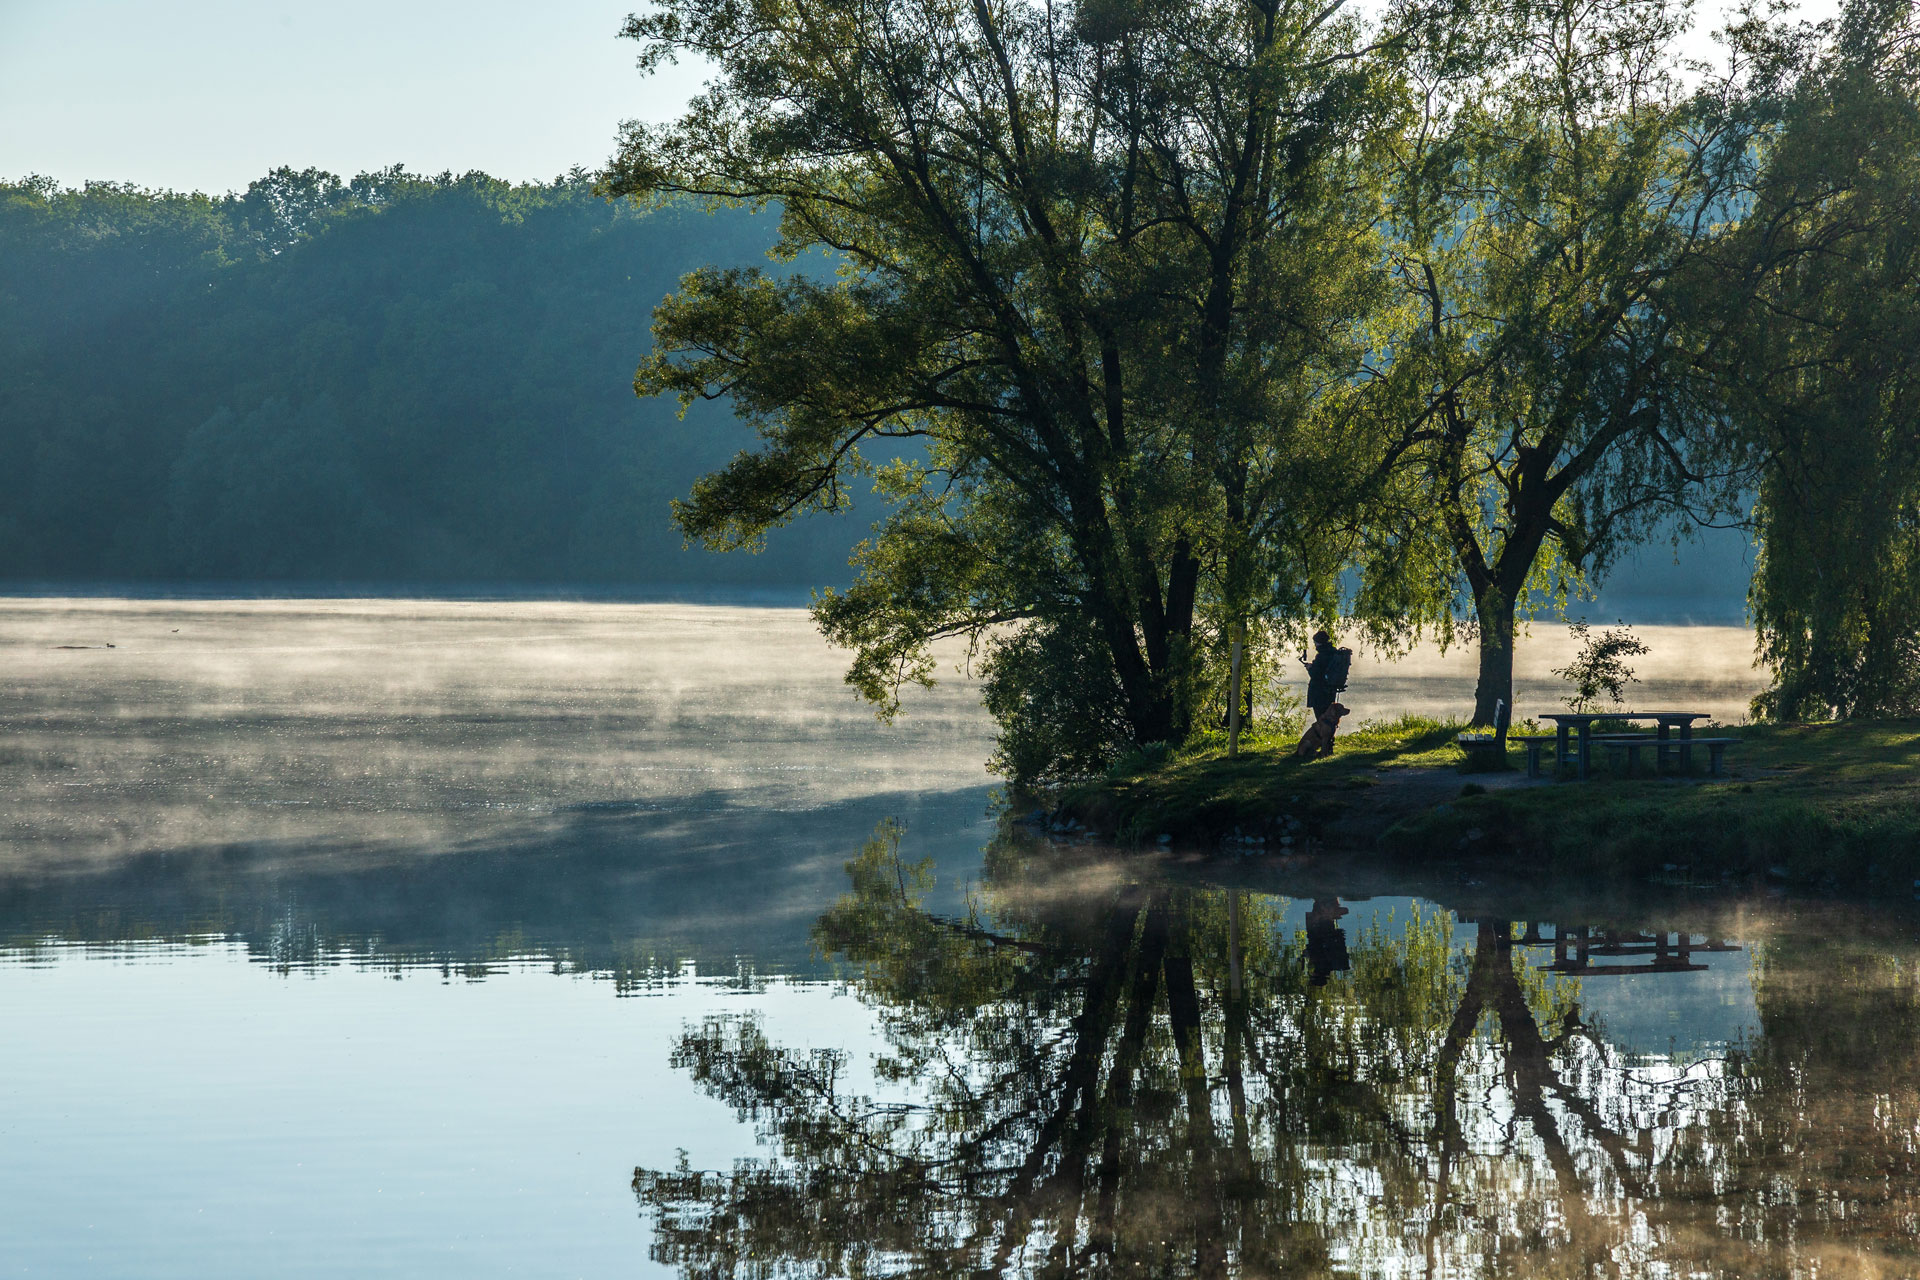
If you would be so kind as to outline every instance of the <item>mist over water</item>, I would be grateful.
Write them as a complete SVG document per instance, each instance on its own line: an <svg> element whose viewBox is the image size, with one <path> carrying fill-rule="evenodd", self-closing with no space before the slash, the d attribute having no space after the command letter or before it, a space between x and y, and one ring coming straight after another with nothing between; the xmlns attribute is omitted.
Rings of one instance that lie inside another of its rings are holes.
<svg viewBox="0 0 1920 1280"><path fill-rule="evenodd" d="M1638 679L1628 687L1623 700L1630 709L1703 711L1723 724L1745 723L1751 700L1767 686L1766 672L1753 666L1754 638L1749 627L1729 625L1638 624L1629 629L1649 647L1648 655L1626 660ZM1341 697L1361 719L1388 718L1405 713L1441 718L1470 716L1477 677L1477 648L1469 639L1442 652L1437 644L1426 641L1403 655L1383 654L1356 643L1350 694ZM1537 620L1524 628L1516 643L1514 681L1515 719L1527 719L1565 710L1569 686L1553 669L1566 667L1580 646L1564 623ZM1590 625L1594 635L1619 624L1594 620Z"/></svg>
<svg viewBox="0 0 1920 1280"><path fill-rule="evenodd" d="M958 646L949 648L936 689L911 692L899 721L883 725L841 681L847 657L823 643L803 610L673 604L371 600L154 601L50 598L1 600L0 775L12 803L5 868L50 870L118 856L238 844L443 852L538 839L597 809L673 818L689 832L719 827L725 814L813 811L888 794L985 796L992 731ZM1737 722L1764 681L1751 665L1751 634L1729 626L1644 626L1635 630L1651 646L1627 699L1636 705L1698 709ZM1463 716L1471 709L1476 660L1470 643L1441 654L1431 642L1395 659L1359 647L1346 700L1361 721L1401 714ZM1550 673L1574 652L1564 626L1536 623L1517 648L1516 693L1520 718L1560 708L1565 685Z"/></svg>
<svg viewBox="0 0 1920 1280"><path fill-rule="evenodd" d="M830 983L807 931L845 886L843 864L883 820L901 824L909 851L938 856L953 876L939 896L956 903L990 835L989 726L964 675L915 700L912 721L884 726L841 682L843 667L799 609L617 603L20 598L0 602L0 783L8 802L0 862L0 994L14 1047L0 1066L0 1128L12 1159L0 1167L0 1271L34 1276L454 1275L656 1273L627 1182L640 1154L683 1149L721 1166L754 1150L753 1135L667 1065L667 1046L684 1023L714 1009L751 1010L824 1049L868 1044L871 1018Z"/></svg>
<svg viewBox="0 0 1920 1280"><path fill-rule="evenodd" d="M841 681L845 663L798 608L668 603L366 599L158 600L47 597L0 600L0 783L8 797L7 836L0 848L0 941L87 935L103 911L130 937L245 936L260 955L361 954L463 962L532 952L614 969L639 982L650 966L688 959L724 973L746 952L760 971L812 971L809 924L845 888L842 864L883 819L902 825L905 852L940 860L944 895L960 894L992 831L991 726L959 645L947 649L936 688L910 691L901 718L884 724ZM1629 700L1739 717L1756 685L1746 632L1735 627L1640 627L1652 648ZM1475 669L1470 645L1441 654L1430 643L1391 663L1361 647L1345 699L1361 720L1421 714L1463 716L1471 704ZM1547 670L1571 656L1565 628L1535 625L1518 652L1520 717L1559 708L1560 686Z"/></svg>
<svg viewBox="0 0 1920 1280"><path fill-rule="evenodd" d="M408 847L436 853L531 837L589 806L618 806L698 825L730 810L805 811L888 793L986 792L990 729L972 683L960 676L913 700L911 725L884 726L840 683L845 662L818 638L802 610L681 605L313 600L191 602L47 599L0 602L5 782L17 802L8 864L46 867L124 853L181 850L222 843L323 841L331 847Z"/></svg>

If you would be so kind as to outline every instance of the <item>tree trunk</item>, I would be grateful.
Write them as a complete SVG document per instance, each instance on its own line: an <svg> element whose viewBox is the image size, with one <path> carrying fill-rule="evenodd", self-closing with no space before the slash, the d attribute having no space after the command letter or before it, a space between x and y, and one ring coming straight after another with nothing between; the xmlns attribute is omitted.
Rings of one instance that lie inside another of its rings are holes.
<svg viewBox="0 0 1920 1280"><path fill-rule="evenodd" d="M1230 757L1237 756L1241 726L1241 693L1243 636L1243 627L1236 623L1233 627L1230 662L1228 729L1228 753Z"/></svg>
<svg viewBox="0 0 1920 1280"><path fill-rule="evenodd" d="M1140 599L1111 586L1120 575L1096 575L1097 591L1087 600L1110 652L1125 701L1127 720L1135 746L1158 742L1183 743L1191 730L1192 710L1184 693L1183 668L1191 662L1198 559L1176 552L1168 569L1167 605ZM1147 590L1158 590L1157 583L1149 583Z"/></svg>
<svg viewBox="0 0 1920 1280"><path fill-rule="evenodd" d="M1472 724L1491 728L1495 723L1498 703L1505 701L1511 714L1513 703L1513 675L1515 620L1515 595L1493 585L1481 592L1475 600L1479 634L1478 648L1479 670Z"/></svg>

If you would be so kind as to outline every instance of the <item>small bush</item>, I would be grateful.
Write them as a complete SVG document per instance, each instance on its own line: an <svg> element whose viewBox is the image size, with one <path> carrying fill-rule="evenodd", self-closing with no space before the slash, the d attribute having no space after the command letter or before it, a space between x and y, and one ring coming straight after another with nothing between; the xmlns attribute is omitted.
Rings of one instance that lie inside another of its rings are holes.
<svg viewBox="0 0 1920 1280"><path fill-rule="evenodd" d="M1163 742L1149 744L1122 755L1111 764L1106 771L1107 778L1118 778L1138 775L1160 767L1173 757L1172 745Z"/></svg>
<svg viewBox="0 0 1920 1280"><path fill-rule="evenodd" d="M1573 686L1573 694L1564 701L1571 712L1582 713L1587 711L1605 695L1605 701L1617 706L1622 702L1626 686L1638 680L1624 660L1628 657L1646 655L1649 648L1626 627L1606 631L1592 637L1586 622L1571 623L1570 630L1574 638L1582 642L1581 649L1567 667L1554 669L1552 673L1563 678Z"/></svg>
<svg viewBox="0 0 1920 1280"><path fill-rule="evenodd" d="M1032 624L995 641L983 665L983 701L1001 728L989 766L1021 788L1075 779L1100 776L1126 752L1129 729L1124 712L1124 697L1104 645L1091 626L1076 620L1048 620Z"/></svg>

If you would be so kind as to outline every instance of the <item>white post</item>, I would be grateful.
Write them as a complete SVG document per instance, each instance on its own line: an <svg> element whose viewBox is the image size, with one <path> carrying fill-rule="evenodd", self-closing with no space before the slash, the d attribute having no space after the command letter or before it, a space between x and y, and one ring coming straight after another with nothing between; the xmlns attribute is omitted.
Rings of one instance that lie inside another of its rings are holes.
<svg viewBox="0 0 1920 1280"><path fill-rule="evenodd" d="M1241 676L1244 627L1239 622L1232 625L1232 638L1230 656L1230 677L1228 729L1228 756L1236 756L1241 727Z"/></svg>

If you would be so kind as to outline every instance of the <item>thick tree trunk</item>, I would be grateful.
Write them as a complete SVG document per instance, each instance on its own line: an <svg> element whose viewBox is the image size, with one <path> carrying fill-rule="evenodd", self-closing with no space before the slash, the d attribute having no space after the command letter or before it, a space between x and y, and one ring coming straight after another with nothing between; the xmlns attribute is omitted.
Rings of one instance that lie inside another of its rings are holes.
<svg viewBox="0 0 1920 1280"><path fill-rule="evenodd" d="M1176 553L1168 569L1167 603L1163 608L1152 602L1129 601L1142 616L1126 616L1120 609L1101 610L1100 621L1126 701L1129 724L1135 744L1184 742L1192 727L1192 711L1186 696L1183 666L1191 661L1198 561L1188 554Z"/></svg>
<svg viewBox="0 0 1920 1280"><path fill-rule="evenodd" d="M1185 741L1190 728L1190 719L1173 695L1174 682L1161 672L1147 671L1137 676L1134 682L1122 681L1127 685L1129 720L1134 742L1139 745L1163 742L1178 744Z"/></svg>
<svg viewBox="0 0 1920 1280"><path fill-rule="evenodd" d="M1472 724L1493 727L1496 718L1497 704L1504 701L1511 712L1513 701L1513 675L1515 620L1515 594L1494 586L1482 591L1475 600L1479 634L1479 669Z"/></svg>

